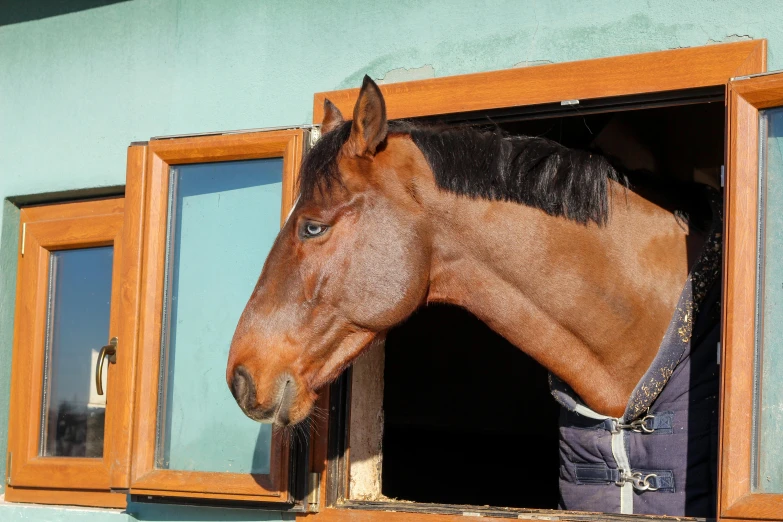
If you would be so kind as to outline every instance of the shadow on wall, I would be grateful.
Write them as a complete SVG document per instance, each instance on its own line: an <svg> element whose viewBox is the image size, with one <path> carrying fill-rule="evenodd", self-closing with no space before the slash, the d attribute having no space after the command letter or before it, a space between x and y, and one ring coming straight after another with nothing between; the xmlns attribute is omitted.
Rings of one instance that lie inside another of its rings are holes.
<svg viewBox="0 0 783 522"><path fill-rule="evenodd" d="M174 521L189 522L295 522L295 514L253 509L231 509L214 507L131 503L126 511L137 520L147 522L170 522Z"/></svg>
<svg viewBox="0 0 783 522"><path fill-rule="evenodd" d="M123 2L127 0L12 0L0 0L0 26L8 25L62 15Z"/></svg>

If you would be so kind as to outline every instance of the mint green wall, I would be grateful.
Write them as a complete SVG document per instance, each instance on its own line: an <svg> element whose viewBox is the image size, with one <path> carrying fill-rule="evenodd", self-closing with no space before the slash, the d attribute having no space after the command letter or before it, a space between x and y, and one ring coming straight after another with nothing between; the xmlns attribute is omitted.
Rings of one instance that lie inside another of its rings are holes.
<svg viewBox="0 0 783 522"><path fill-rule="evenodd" d="M769 69L783 68L783 4L776 0L656 0L543 0L397 0L393 1L215 0L116 0L107 6L16 23L17 17L0 14L0 54L0 198L124 184L125 151L128 143L158 135L309 123L314 92L357 86L364 74L390 81L526 66L754 38L769 39ZM0 446L5 447L13 313L17 210L5 203L0 228ZM27 517L45 520L99 520L102 514L0 506L0 520ZM145 512L157 520L213 520L200 517L203 512L151 507ZM3 10L16 4L29 11L29 2L14 0L3 3ZM0 470L5 469L5 452L0 450ZM64 3L38 0L37 5Z"/></svg>
<svg viewBox="0 0 783 522"><path fill-rule="evenodd" d="M10 369L12 352L16 270L17 261L16 246L18 242L19 212L16 206L7 201L3 201L0 228L0 462L2 471L6 469L7 427L10 392ZM0 479L0 488L4 489L5 481ZM3 178L0 173L0 185ZM3 120L0 119L0 128Z"/></svg>

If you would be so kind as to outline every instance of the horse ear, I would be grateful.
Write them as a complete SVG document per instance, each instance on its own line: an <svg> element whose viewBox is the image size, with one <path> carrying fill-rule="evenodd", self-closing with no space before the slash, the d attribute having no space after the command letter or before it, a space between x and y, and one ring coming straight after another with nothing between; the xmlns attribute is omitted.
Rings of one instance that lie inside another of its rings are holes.
<svg viewBox="0 0 783 522"><path fill-rule="evenodd" d="M349 140L356 155L375 155L378 146L386 139L388 126L385 103L382 93L376 84L369 76L365 75L362 87L354 109L352 130Z"/></svg>
<svg viewBox="0 0 783 522"><path fill-rule="evenodd" d="M322 135L332 131L344 122L343 116L340 110L329 100L325 98L324 103L324 115L321 128Z"/></svg>

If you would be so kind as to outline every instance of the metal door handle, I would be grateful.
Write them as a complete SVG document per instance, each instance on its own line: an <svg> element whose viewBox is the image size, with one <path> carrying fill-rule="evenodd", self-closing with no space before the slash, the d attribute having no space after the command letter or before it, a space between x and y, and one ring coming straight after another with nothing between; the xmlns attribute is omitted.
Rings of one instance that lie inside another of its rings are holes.
<svg viewBox="0 0 783 522"><path fill-rule="evenodd" d="M104 395L102 379L103 367L103 362L106 357L108 357L110 364L116 364L116 354L118 342L118 337L112 337L108 345L103 346L100 350L96 364L95 382L98 395Z"/></svg>

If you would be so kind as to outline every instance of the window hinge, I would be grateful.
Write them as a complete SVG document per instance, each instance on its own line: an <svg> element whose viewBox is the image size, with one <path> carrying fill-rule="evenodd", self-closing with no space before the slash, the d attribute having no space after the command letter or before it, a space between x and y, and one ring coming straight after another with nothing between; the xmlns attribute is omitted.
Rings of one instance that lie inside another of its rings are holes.
<svg viewBox="0 0 783 522"><path fill-rule="evenodd" d="M26 233L26 229L27 223L23 223L22 230L21 244L20 251L21 255L24 256L25 252Z"/></svg>
<svg viewBox="0 0 783 522"><path fill-rule="evenodd" d="M320 489L320 483L321 473L312 472L308 474L307 495L306 497L307 507L306 511L310 513L319 513Z"/></svg>
<svg viewBox="0 0 783 522"><path fill-rule="evenodd" d="M720 365L721 363L721 344L720 340L717 344L717 364Z"/></svg>
<svg viewBox="0 0 783 522"><path fill-rule="evenodd" d="M725 165L721 165L720 178L720 184L721 188L724 188L725 186Z"/></svg>
<svg viewBox="0 0 783 522"><path fill-rule="evenodd" d="M568 100L563 100L560 102L561 106L572 106L579 105L580 101L577 99L572 99Z"/></svg>
<svg viewBox="0 0 783 522"><path fill-rule="evenodd" d="M313 147L317 142L320 139L321 135L320 127L315 126L310 129L309 144L310 147Z"/></svg>
<svg viewBox="0 0 783 522"><path fill-rule="evenodd" d="M12 452L9 451L7 454L6 477L6 483L8 486L12 486L11 482L12 460Z"/></svg>

